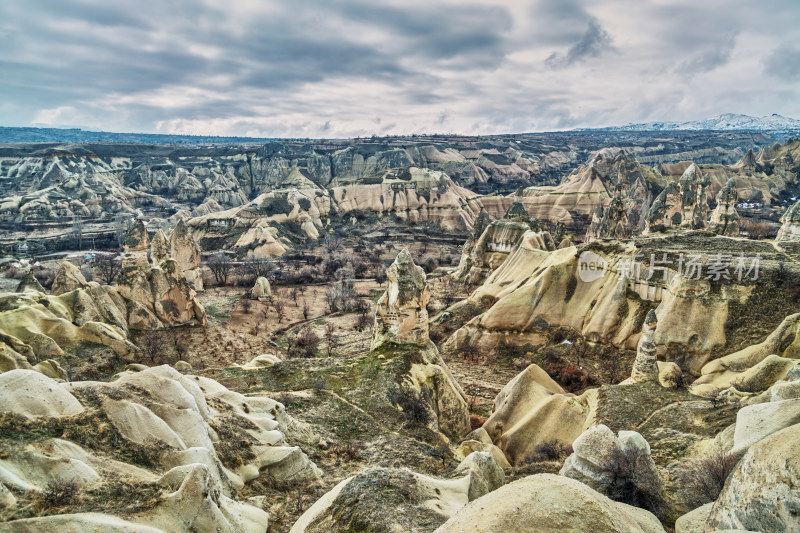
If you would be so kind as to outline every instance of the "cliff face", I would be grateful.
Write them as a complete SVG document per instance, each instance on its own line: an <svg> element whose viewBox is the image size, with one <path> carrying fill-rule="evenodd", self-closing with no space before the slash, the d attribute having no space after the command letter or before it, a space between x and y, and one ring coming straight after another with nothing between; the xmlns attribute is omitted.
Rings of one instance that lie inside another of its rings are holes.
<svg viewBox="0 0 800 533"><path fill-rule="evenodd" d="M635 349L648 310L654 310L660 323L655 338L663 359L675 362L696 376L707 361L744 347L748 341L737 332L740 324L748 323L751 336L766 335L792 310L792 303L787 301L779 273L781 261L788 265L790 260L768 243L721 237L705 232L689 232L662 238L641 237L627 241L603 241L551 251L540 249L535 232L527 232L519 245L469 298L492 307L471 321L448 340L448 346L457 348L466 342L475 342L489 349L503 339L521 344L542 342L551 328L565 326L580 332L587 340ZM764 305L778 307L765 312ZM753 269L757 256L758 274Z"/></svg>

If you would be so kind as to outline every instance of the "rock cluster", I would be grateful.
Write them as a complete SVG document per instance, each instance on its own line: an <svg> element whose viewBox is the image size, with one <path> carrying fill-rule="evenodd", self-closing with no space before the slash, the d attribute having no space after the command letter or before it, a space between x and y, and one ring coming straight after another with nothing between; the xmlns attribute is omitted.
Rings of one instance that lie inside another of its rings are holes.
<svg viewBox="0 0 800 533"><path fill-rule="evenodd" d="M185 227L180 222L170 240L170 252L155 266L151 265L146 257L149 241L147 232L142 221L137 220L127 234L124 243L125 255L123 259L121 271L116 289L122 297L128 300L127 323L131 329L154 329L194 323L206 324L206 316L202 305L195 297L195 291L187 280L181 262L186 266L195 266L194 270L186 271L196 273L196 279L201 279L199 275L199 250L190 238L186 236ZM157 249L153 255L154 259L163 256L163 236L156 234ZM180 262L171 256L174 251L181 258Z"/></svg>
<svg viewBox="0 0 800 533"><path fill-rule="evenodd" d="M630 482L645 493L657 493L661 483L656 466L650 455L651 451L648 442L636 431L620 431L617 437L607 426L600 424L587 429L572 444L573 452L567 459L559 473L564 476L575 479L606 495L612 495L621 484ZM656 486L645 486L649 482L653 482Z"/></svg>
<svg viewBox="0 0 800 533"><path fill-rule="evenodd" d="M608 206L604 208L603 203L599 202L593 214L591 223L586 235L586 242L597 239L614 238L628 238L633 234L634 230L630 223L626 209L625 202L625 198L622 187L618 187Z"/></svg>
<svg viewBox="0 0 800 533"><path fill-rule="evenodd" d="M28 434L14 441L4 440L4 455L0 469L0 496L7 486L22 494L38 493L54 483L73 483L84 492L80 512L40 517L13 521L17 531L66 530L176 532L206 530L253 532L266 530L268 518L260 503L237 501L234 496L246 483L262 475L284 481L316 479L321 472L298 447L286 445L287 430L300 427L286 412L283 405L267 398L246 398L205 377L183 375L166 365L137 372L126 372L110 383L89 382L59 383L30 370L14 370L0 375L0 409L4 433L12 423L16 431L54 423L64 428L62 437L28 440ZM149 493L141 502L136 513L118 517L109 509L106 492L110 490ZM92 451L81 445L87 434L94 434ZM140 466L127 463L135 456Z"/></svg>
<svg viewBox="0 0 800 533"><path fill-rule="evenodd" d="M653 202L650 208L646 221L645 232L662 231L669 228L700 229L705 228L709 210L707 195L707 190L710 180L693 162L686 169L676 182L670 182Z"/></svg>

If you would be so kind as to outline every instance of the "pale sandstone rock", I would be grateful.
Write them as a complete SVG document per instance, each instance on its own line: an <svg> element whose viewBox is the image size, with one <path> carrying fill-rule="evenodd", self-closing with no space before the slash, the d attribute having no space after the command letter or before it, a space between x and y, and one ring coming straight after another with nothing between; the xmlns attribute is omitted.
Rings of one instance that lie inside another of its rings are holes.
<svg viewBox="0 0 800 533"><path fill-rule="evenodd" d="M388 288L379 299L376 306L375 331L372 343L372 350L386 342L392 342L402 344L415 344L423 346L429 342L427 304L429 297L429 291L424 270L420 267L415 265L408 250L404 249L398 255L393 263L387 270Z"/></svg>
<svg viewBox="0 0 800 533"><path fill-rule="evenodd" d="M72 416L83 412L83 408L76 398L55 381L34 370L16 369L0 374L0 412L14 413L28 418Z"/></svg>
<svg viewBox="0 0 800 533"><path fill-rule="evenodd" d="M156 267L163 261L169 257L169 242L163 230L158 229L154 235L152 240L150 243L150 256L153 267Z"/></svg>
<svg viewBox="0 0 800 533"><path fill-rule="evenodd" d="M675 523L675 533L705 533L705 523L709 516L714 503L713 501L693 510L677 519Z"/></svg>
<svg viewBox="0 0 800 533"><path fill-rule="evenodd" d="M347 523L352 512L381 524L386 531L412 531L423 527L428 530L444 522L469 502L470 487L476 488L471 480L473 472L455 479L439 479L405 470L376 468L364 471L341 482L311 506L294 524L289 533L333 533L351 531L356 524ZM399 506L386 506L386 500L396 502L399 498L403 503Z"/></svg>
<svg viewBox="0 0 800 533"><path fill-rule="evenodd" d="M263 277L258 277L256 280L254 285L250 292L250 298L258 300L268 298L271 294L271 289L269 281Z"/></svg>
<svg viewBox="0 0 800 533"><path fill-rule="evenodd" d="M658 369L658 380L661 385L666 388L677 388L683 381L683 373L679 365L673 362L667 362L657 361Z"/></svg>
<svg viewBox="0 0 800 533"><path fill-rule="evenodd" d="M52 294L57 296L78 289L87 287L88 283L78 267L67 261L63 261L56 271L51 291Z"/></svg>
<svg viewBox="0 0 800 533"><path fill-rule="evenodd" d="M627 460L626 454L631 450L638 450L639 459L635 464L636 469L629 481L636 485L640 479L658 479L658 473L654 462L650 456L650 447L646 440L638 433L633 431L620 431L619 438L606 426L601 424L588 429L576 439L572 446L575 452L567 458L559 474L579 481L604 494L611 492L618 475L619 462Z"/></svg>
<svg viewBox="0 0 800 533"><path fill-rule="evenodd" d="M788 209L781 218L782 225L776 237L776 243L795 242L800 241L800 201L798 201Z"/></svg>
<svg viewBox="0 0 800 533"><path fill-rule="evenodd" d="M282 361L280 358L273 354L267 354L269 353L257 356L243 366L244 369L252 370L269 367Z"/></svg>
<svg viewBox="0 0 800 533"><path fill-rule="evenodd" d="M32 271L29 270L24 277L16 287L15 292L19 293L30 292L36 292L46 294L47 292L44 288L35 277Z"/></svg>
<svg viewBox="0 0 800 533"><path fill-rule="evenodd" d="M655 382L659 381L659 371L657 363L657 349L654 338L657 327L657 318L654 310L650 310L645 320L637 349L637 354L632 368L631 379L633 383Z"/></svg>
<svg viewBox="0 0 800 533"><path fill-rule="evenodd" d="M793 399L745 406L737 413L733 453L740 453L764 438L784 428L800 423L800 399Z"/></svg>
<svg viewBox="0 0 800 533"><path fill-rule="evenodd" d="M792 531L797 529L798 523L797 510L800 505L800 458L796 442L800 441L800 424L795 424L771 435L750 447L727 482L715 504L706 523L706 529L711 531L729 528L762 531Z"/></svg>
<svg viewBox="0 0 800 533"><path fill-rule="evenodd" d="M484 452L477 451L468 455L459 465L455 470L455 474L460 475L468 475L470 479L468 494L469 501L474 500L504 485L505 483L505 476L501 467L491 454Z"/></svg>
<svg viewBox="0 0 800 533"><path fill-rule="evenodd" d="M735 206L738 201L738 196L736 188L735 179L732 177L720 191L717 197L717 206L712 213L709 225L709 230L719 234L735 237L739 235L739 216Z"/></svg>
<svg viewBox="0 0 800 533"><path fill-rule="evenodd" d="M539 474L510 483L468 504L444 524L437 529L435 533L496 533L502 531L513 531L521 533L548 531L565 531L572 532L597 531L627 533L659 533L664 531L658 520L651 513L615 502L577 481L553 474Z"/></svg>

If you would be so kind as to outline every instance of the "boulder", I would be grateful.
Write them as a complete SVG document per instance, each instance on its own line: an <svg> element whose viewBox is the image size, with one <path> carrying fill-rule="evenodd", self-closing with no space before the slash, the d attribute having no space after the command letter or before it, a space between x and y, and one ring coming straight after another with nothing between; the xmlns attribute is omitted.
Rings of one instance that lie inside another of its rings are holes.
<svg viewBox="0 0 800 533"><path fill-rule="evenodd" d="M60 295L78 289L87 287L88 283L78 267L67 261L63 261L59 266L56 272L51 291L52 295Z"/></svg>
<svg viewBox="0 0 800 533"><path fill-rule="evenodd" d="M0 374L0 412L16 414L27 418L72 416L83 412L83 408L78 400L61 385L52 379L34 370L16 369Z"/></svg>
<svg viewBox="0 0 800 533"><path fill-rule="evenodd" d="M705 533L705 524L709 516L714 503L715 502L710 502L687 513L679 517L675 523L675 533Z"/></svg>
<svg viewBox="0 0 800 533"><path fill-rule="evenodd" d="M586 532L591 531L614 533L660 533L664 530L657 518L646 511L615 502L578 481L551 474L538 474L508 484L468 504L437 529L435 533L495 533L505 531L513 531L519 533L531 533L545 531Z"/></svg>
<svg viewBox="0 0 800 533"><path fill-rule="evenodd" d="M30 292L37 292L45 294L47 293L46 289L42 286L33 274L33 272L29 270L17 286L15 292L19 293Z"/></svg>
<svg viewBox="0 0 800 533"><path fill-rule="evenodd" d="M271 296L271 289L269 281L264 277L258 277L256 280L254 285L250 292L250 298L256 300L265 299Z"/></svg>
<svg viewBox="0 0 800 533"><path fill-rule="evenodd" d="M605 425L600 424L589 428L573 442L574 453L569 456L560 471L561 475L575 479L606 495L612 495L622 483L630 483L640 494L647 495L648 503L655 505L662 489L662 484L655 464L650 454L650 447L646 440L638 433L633 431L620 431L618 437Z"/></svg>
<svg viewBox="0 0 800 533"><path fill-rule="evenodd" d="M760 440L784 428L800 423L800 399L792 399L745 406L738 411L736 421L736 428L734 432L734 444L733 453L741 453Z"/></svg>
<svg viewBox="0 0 800 533"><path fill-rule="evenodd" d="M374 468L365 471L343 481L314 503L296 522L289 533L341 533L353 531L369 531L377 533L391 533L399 531L431 531L452 516L469 501L469 488L475 488L472 473L455 479L439 479L401 469Z"/></svg>
<svg viewBox="0 0 800 533"><path fill-rule="evenodd" d="M470 475L470 481L468 496L469 501L474 500L504 485L505 483L505 476L501 467L490 453L482 452L473 452L464 459L455 470L456 475Z"/></svg>
<svg viewBox="0 0 800 533"><path fill-rule="evenodd" d="M262 368L268 367L281 362L281 359L275 355L267 353L257 356L243 366L244 369L252 370L256 370Z"/></svg>
<svg viewBox="0 0 800 533"><path fill-rule="evenodd" d="M658 381L664 388L677 388L682 385L684 380L683 373L679 365L673 362L667 362L657 361L658 369Z"/></svg>
<svg viewBox="0 0 800 533"><path fill-rule="evenodd" d="M712 509L706 524L706 531L733 529L760 531L796 531L798 527L798 510L800 506L800 456L797 445L800 440L800 424L795 424L772 434L750 447L727 482Z"/></svg>

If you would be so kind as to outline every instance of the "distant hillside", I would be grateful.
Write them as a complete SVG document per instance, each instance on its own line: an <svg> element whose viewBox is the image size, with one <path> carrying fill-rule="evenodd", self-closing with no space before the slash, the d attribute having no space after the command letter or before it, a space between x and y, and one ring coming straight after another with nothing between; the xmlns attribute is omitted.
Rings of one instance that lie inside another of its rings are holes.
<svg viewBox="0 0 800 533"><path fill-rule="evenodd" d="M218 144L229 143L233 144L256 143L262 144L267 141L277 140L270 138L207 136L177 135L134 133L120 133L97 131L87 131L80 129L40 128L30 127L0 127L0 143L90 143L105 142L128 143L189 145Z"/></svg>
<svg viewBox="0 0 800 533"><path fill-rule="evenodd" d="M656 122L629 124L622 126L614 126L583 130L620 131L651 131L676 130L743 131L800 131L800 120L776 114L758 117L740 114L728 113L704 120L683 122Z"/></svg>

